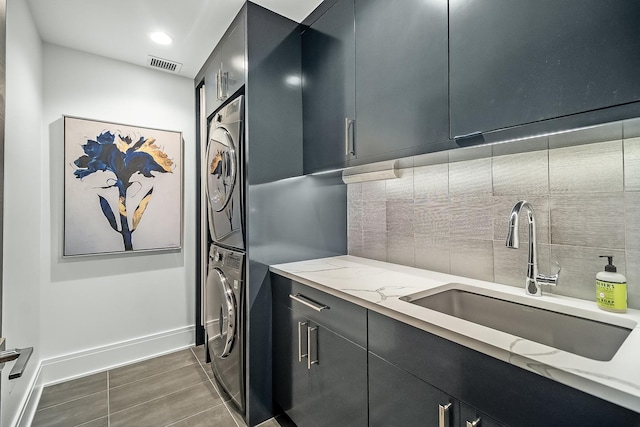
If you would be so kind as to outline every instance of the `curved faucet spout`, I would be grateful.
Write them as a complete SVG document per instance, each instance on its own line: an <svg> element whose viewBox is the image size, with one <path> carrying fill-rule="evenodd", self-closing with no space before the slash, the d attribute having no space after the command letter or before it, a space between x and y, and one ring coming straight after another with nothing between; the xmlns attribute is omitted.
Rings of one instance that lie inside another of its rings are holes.
<svg viewBox="0 0 640 427"><path fill-rule="evenodd" d="M519 241L518 228L520 212L524 208L527 210L529 223L529 239L531 243L532 234L535 242L535 220L533 207L528 201L523 200L516 203L512 210L509 221L509 226L506 244L507 247L517 249L519 248Z"/></svg>
<svg viewBox="0 0 640 427"><path fill-rule="evenodd" d="M508 233L506 241L506 247L515 249L519 249L519 244L518 227L520 214L523 209L527 212L529 227L529 247L527 271L525 286L526 294L534 296L542 296L541 284L556 286L558 281L559 271L553 276L542 275L538 273L536 231L534 210L531 204L525 200L521 200L515 204L510 215Z"/></svg>

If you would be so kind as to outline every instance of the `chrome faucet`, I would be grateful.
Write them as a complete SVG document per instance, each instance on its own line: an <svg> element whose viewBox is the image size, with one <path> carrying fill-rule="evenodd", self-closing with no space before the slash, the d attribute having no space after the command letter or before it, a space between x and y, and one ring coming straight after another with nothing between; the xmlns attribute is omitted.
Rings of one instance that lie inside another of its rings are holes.
<svg viewBox="0 0 640 427"><path fill-rule="evenodd" d="M535 220L534 211L532 206L528 201L521 200L516 203L513 208L509 220L509 227L506 242L506 247L515 249L519 249L518 224L519 217L522 209L526 210L529 223L529 248L527 272L525 284L525 290L527 295L536 296L542 296L542 290L541 285L557 286L560 272L560 266L557 262L558 268L558 272L551 276L544 275L538 273Z"/></svg>

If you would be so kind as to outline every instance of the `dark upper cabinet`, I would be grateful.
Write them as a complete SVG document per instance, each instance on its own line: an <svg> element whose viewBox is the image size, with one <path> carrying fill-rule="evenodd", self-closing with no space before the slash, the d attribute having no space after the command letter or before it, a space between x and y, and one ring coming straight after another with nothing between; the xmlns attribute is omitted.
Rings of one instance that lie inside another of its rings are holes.
<svg viewBox="0 0 640 427"><path fill-rule="evenodd" d="M329 166L343 166L350 157L346 152L345 141L345 118L355 118L355 70L354 7L353 0L340 0L335 4L302 34L303 105L304 173L310 173Z"/></svg>
<svg viewBox="0 0 640 427"><path fill-rule="evenodd" d="M535 1L485 0L450 0L450 86L451 136L505 128L627 103L640 100L640 80L636 77L640 66L640 2L633 0L604 1L600 0L539 0Z"/></svg>
<svg viewBox="0 0 640 427"><path fill-rule="evenodd" d="M236 18L222 38L213 53L212 59L205 73L205 89L206 117L216 110L245 83L245 67L246 59L245 52L246 14L241 13Z"/></svg>
<svg viewBox="0 0 640 427"><path fill-rule="evenodd" d="M449 131L448 110L448 41L447 0L405 0L401 1L377 0L355 0L356 62L356 99L355 152L358 159L382 160L409 154L401 151L435 142L447 140Z"/></svg>
<svg viewBox="0 0 640 427"><path fill-rule="evenodd" d="M304 172L309 173L332 167L340 167L400 157L426 151L425 144L447 140L449 132L448 111L448 75L447 0L405 0L400 4L386 0L339 0L303 33L303 112L304 134Z"/></svg>

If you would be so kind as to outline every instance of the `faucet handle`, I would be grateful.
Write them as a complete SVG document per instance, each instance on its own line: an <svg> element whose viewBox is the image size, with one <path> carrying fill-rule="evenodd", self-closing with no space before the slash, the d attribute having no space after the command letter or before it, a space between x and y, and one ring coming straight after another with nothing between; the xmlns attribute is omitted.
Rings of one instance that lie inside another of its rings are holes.
<svg viewBox="0 0 640 427"><path fill-rule="evenodd" d="M551 275L538 274L536 277L536 281L539 285L556 286L558 285L561 268L560 264L557 262L555 262L558 268L557 272L555 274Z"/></svg>

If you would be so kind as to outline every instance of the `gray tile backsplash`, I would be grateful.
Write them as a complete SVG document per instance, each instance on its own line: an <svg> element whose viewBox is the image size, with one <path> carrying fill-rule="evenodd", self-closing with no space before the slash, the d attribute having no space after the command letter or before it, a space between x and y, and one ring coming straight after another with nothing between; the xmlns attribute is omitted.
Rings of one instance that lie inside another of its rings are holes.
<svg viewBox="0 0 640 427"><path fill-rule="evenodd" d="M614 125L600 131L584 132L584 145L579 145L580 133L548 137L550 149L545 149L547 138L539 138L540 145L528 150L493 149L494 156L467 160L463 153L449 152L448 159L442 152L416 157L412 168L401 169L399 179L348 184L348 253L358 256L522 287L526 271L528 228L526 217L522 217L519 231L521 246L517 251L504 246L509 214L517 200L528 200L534 207L536 218L539 269L541 273L556 273L555 261L563 265L559 285L548 292L591 300L595 298L595 275L605 264L598 255L614 255L618 271L627 275L629 307L640 308L640 137L640 132L625 131L630 138L622 141L622 125Z"/></svg>
<svg viewBox="0 0 640 427"><path fill-rule="evenodd" d="M549 184L551 193L581 193L604 192L615 192L623 190L623 165L622 140L549 150Z"/></svg>
<svg viewBox="0 0 640 427"><path fill-rule="evenodd" d="M494 262L493 245L492 240L461 240L452 238L450 241L450 273L456 275L476 278L482 280L493 281L494 277L493 260Z"/></svg>
<svg viewBox="0 0 640 427"><path fill-rule="evenodd" d="M428 234L414 233L415 255L415 267L442 272L446 273L450 273L450 241L448 236L444 236Z"/></svg>
<svg viewBox="0 0 640 427"><path fill-rule="evenodd" d="M551 243L554 244L625 249L625 196L623 192L609 193L550 195L551 226Z"/></svg>
<svg viewBox="0 0 640 427"><path fill-rule="evenodd" d="M489 195L485 196L475 197L456 196L452 197L449 211L451 216L450 223L450 237L467 240L470 239L491 241L493 238L493 198Z"/></svg>
<svg viewBox="0 0 640 427"><path fill-rule="evenodd" d="M503 195L532 194L547 194L549 191L549 161L548 150L519 154L507 155L493 158L493 194L497 196Z"/></svg>
<svg viewBox="0 0 640 427"><path fill-rule="evenodd" d="M434 197L441 197L448 194L449 180L449 168L448 164L438 164L440 165L435 165L419 167L414 168L414 196L416 200L421 199L428 199Z"/></svg>
<svg viewBox="0 0 640 427"><path fill-rule="evenodd" d="M625 140L623 148L624 152L624 191L631 191L640 192L640 138L632 138L634 139Z"/></svg>
<svg viewBox="0 0 640 427"><path fill-rule="evenodd" d="M492 158L482 159L451 163L449 165L449 193L457 195L479 195L486 194L490 195L492 192L492 172L491 170Z"/></svg>

